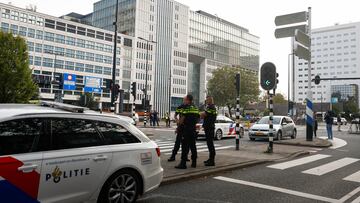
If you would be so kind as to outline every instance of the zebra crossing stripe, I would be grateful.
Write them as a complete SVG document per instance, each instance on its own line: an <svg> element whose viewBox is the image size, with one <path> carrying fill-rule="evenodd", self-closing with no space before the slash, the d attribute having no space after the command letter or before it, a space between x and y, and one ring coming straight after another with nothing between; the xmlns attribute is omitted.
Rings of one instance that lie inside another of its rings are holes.
<svg viewBox="0 0 360 203"><path fill-rule="evenodd" d="M169 149L162 150L161 146L160 148L160 151L164 153L169 152L173 151L172 150L172 147ZM200 145L202 146L197 146L197 149L202 149L206 148L207 150L207 146L205 145ZM197 150L198 152L201 150Z"/></svg>
<svg viewBox="0 0 360 203"><path fill-rule="evenodd" d="M359 159L351 158L343 158L329 163L327 164L322 165L318 167L313 168L302 172L302 173L314 175L320 176L336 170L351 164L356 162L360 160Z"/></svg>
<svg viewBox="0 0 360 203"><path fill-rule="evenodd" d="M357 172L351 175L344 178L343 180L355 182L359 182L360 184L360 171Z"/></svg>
<svg viewBox="0 0 360 203"><path fill-rule="evenodd" d="M309 163L326 158L330 157L330 155L318 154L316 155L315 155L298 159L286 162L281 163L268 166L266 167L277 169L283 170L286 169L301 165Z"/></svg>
<svg viewBox="0 0 360 203"><path fill-rule="evenodd" d="M208 152L208 150L207 146L203 147L197 147L197 152ZM226 149L233 148L233 146L224 146L222 147L215 147L215 150L222 150ZM164 153L166 155L170 155L172 154L168 152L172 152L172 150L162 150L160 149L162 153ZM179 153L181 153L181 150L179 150Z"/></svg>

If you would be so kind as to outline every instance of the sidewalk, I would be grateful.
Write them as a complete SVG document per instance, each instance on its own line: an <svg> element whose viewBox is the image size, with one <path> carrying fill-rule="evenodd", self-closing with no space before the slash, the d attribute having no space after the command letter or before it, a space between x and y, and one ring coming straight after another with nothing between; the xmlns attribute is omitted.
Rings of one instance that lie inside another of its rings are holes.
<svg viewBox="0 0 360 203"><path fill-rule="evenodd" d="M183 170L174 168L180 161L180 154L177 155L177 160L174 162L169 162L166 160L170 157L163 155L161 157L161 162L164 169L164 178L162 184L168 184L189 179L210 175L217 173L236 169L249 167L255 165L261 164L274 161L278 161L289 158L309 154L307 147L303 147L280 145L274 145L274 154L268 154L264 153L268 147L267 143L260 143L262 144L249 146L249 145L240 146L240 150L235 152L235 147L230 149L226 150L217 151L216 160L216 166L212 167L205 167L203 163L208 157L208 153L198 153L197 168L190 168L191 161L187 163L188 169Z"/></svg>

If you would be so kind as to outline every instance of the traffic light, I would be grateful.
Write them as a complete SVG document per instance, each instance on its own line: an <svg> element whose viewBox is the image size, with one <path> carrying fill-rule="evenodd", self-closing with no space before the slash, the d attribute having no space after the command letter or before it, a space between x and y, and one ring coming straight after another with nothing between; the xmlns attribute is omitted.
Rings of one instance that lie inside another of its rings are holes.
<svg viewBox="0 0 360 203"><path fill-rule="evenodd" d="M117 84L115 84L114 92L113 92L115 97L115 101L116 100L119 94L120 88L121 87Z"/></svg>
<svg viewBox="0 0 360 203"><path fill-rule="evenodd" d="M319 85L321 80L320 76L318 75L316 75L314 81L316 85Z"/></svg>
<svg viewBox="0 0 360 203"><path fill-rule="evenodd" d="M260 83L261 87L265 90L269 90L274 89L277 83L277 77L276 68L274 64L270 62L266 62L268 63L264 63L261 67L260 79Z"/></svg>
<svg viewBox="0 0 360 203"><path fill-rule="evenodd" d="M236 76L236 82L235 82L237 93L241 92L240 91L240 81L241 77L240 73L237 73Z"/></svg>
<svg viewBox="0 0 360 203"><path fill-rule="evenodd" d="M105 84L106 82L106 89L111 89L112 87L112 80L106 80Z"/></svg>
<svg viewBox="0 0 360 203"><path fill-rule="evenodd" d="M134 83L131 83L131 93L134 98L136 98L137 87L137 83L136 82L132 82Z"/></svg>

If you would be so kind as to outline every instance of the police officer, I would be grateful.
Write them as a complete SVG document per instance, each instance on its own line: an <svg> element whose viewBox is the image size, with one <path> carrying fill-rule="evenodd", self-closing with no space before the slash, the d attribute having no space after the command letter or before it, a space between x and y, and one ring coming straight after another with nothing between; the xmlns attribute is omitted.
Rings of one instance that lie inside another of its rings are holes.
<svg viewBox="0 0 360 203"><path fill-rule="evenodd" d="M192 95L188 95L184 97L184 105L182 110L180 114L179 126L178 127L178 132L182 138L182 153L181 160L180 164L175 167L175 168L180 169L187 169L186 162L188 156L189 150L190 149L192 154L191 156L192 162L191 167L196 168L197 151L196 148L196 125L199 119L200 114L198 108L196 107L192 104L193 100L193 99Z"/></svg>
<svg viewBox="0 0 360 203"><path fill-rule="evenodd" d="M209 152L209 159L206 161L204 161L205 166L215 166L215 153L216 155L214 144L214 139L215 123L217 115L217 112L216 107L214 104L213 97L209 96L206 99L206 106L205 111L200 116L204 119L203 126L205 133L206 140Z"/></svg>
<svg viewBox="0 0 360 203"><path fill-rule="evenodd" d="M182 138L181 132L180 134L179 131L179 120L178 116L180 116L183 110L184 106L184 104L183 104L178 107L177 108L175 112L175 119L178 125L176 132L176 138L175 143L173 148L171 157L168 160L168 162L172 162L175 161L175 157L176 157L178 151L179 151Z"/></svg>

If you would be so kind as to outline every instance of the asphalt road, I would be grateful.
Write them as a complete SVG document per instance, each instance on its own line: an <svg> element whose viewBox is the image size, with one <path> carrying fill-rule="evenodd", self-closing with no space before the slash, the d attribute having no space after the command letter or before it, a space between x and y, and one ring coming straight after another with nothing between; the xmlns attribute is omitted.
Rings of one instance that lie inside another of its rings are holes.
<svg viewBox="0 0 360 203"><path fill-rule="evenodd" d="M141 198L139 202L147 203L170 202L226 202L299 202L345 202L360 203L360 135L351 135L346 132L335 132L334 136L346 141L347 145L337 149L326 149L305 157L285 161L277 163L265 164L212 176L164 186ZM234 144L234 139L218 141L223 145ZM170 137L169 133L162 132L155 135L156 139L163 136ZM255 144L258 142L251 142L244 138L243 142L249 144ZM324 135L325 131L320 128L319 134ZM298 132L299 137L305 134Z"/></svg>

